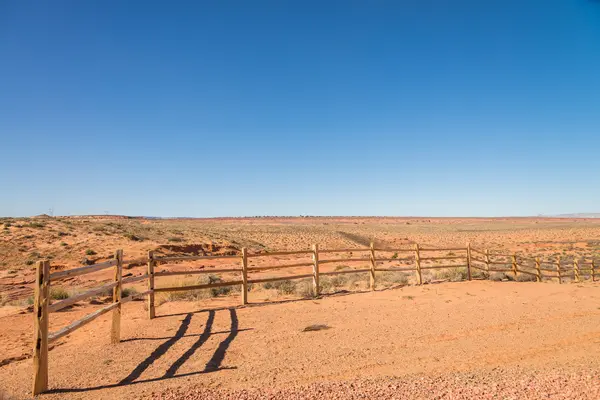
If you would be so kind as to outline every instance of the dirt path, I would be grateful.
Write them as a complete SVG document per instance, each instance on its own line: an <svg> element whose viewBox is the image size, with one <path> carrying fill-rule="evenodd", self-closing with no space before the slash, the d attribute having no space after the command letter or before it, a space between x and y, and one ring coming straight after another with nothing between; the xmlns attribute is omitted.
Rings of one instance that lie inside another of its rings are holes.
<svg viewBox="0 0 600 400"><path fill-rule="evenodd" d="M255 387L286 391L292 385L317 388L321 384L366 378L409 387L415 375L430 379L437 376L468 376L480 383L498 374L498 368L505 370L504 379L520 371L518 376L541 375L541 382L554 375L581 374L584 383L591 372L600 370L600 283L570 285L481 281L431 285L257 306L230 308L238 299L214 299L199 303L166 303L157 309L158 318L152 321L146 319L141 302L125 304L121 345L109 345L110 315L104 316L67 337L50 352L50 393L41 398L132 398L155 396L166 391L163 397L190 392L190 398L212 397L206 390L239 390ZM31 359L0 366L0 381L5 391L19 398L28 398L31 382ZM8 348L8 331L15 341L26 339L21 332L30 332L31 314L3 317L0 321L2 348ZM90 310L76 309L56 314L63 324ZM328 329L304 332L309 325L326 325ZM597 378L589 385L572 385L575 390L596 385ZM194 311L210 307L216 310ZM454 390L456 382L446 388Z"/></svg>

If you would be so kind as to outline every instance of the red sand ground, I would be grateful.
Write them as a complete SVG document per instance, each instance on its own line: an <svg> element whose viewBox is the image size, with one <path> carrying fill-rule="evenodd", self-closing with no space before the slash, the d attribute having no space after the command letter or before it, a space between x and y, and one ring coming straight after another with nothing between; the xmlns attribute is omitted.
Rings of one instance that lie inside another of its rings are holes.
<svg viewBox="0 0 600 400"><path fill-rule="evenodd" d="M148 321L141 301L124 305L121 345L109 345L110 315L106 315L61 340L50 353L50 392L42 398L236 398L453 398L599 398L600 342L600 283L569 284L474 281L436 284L262 305L237 307L238 298L223 298L194 302L165 303L157 309L158 319ZM29 359L0 366L0 384L3 390L17 398L29 398L32 365ZM0 320L0 345L3 350L20 340L28 341L30 330L20 333L12 327L32 326L31 314L3 316ZM53 329L90 311L90 305L55 314ZM327 325L328 329L305 332L306 327L315 324Z"/></svg>

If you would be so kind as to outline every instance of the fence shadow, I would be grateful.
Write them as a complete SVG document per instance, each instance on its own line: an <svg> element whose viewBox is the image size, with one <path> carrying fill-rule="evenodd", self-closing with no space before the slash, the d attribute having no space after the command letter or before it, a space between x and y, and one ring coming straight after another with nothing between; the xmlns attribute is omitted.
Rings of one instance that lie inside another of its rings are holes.
<svg viewBox="0 0 600 400"><path fill-rule="evenodd" d="M229 331L211 332L217 310L208 310L207 320L203 332L199 335L186 335L192 318L195 313L191 312L186 314L174 336L169 338L161 344L145 359L136 366L130 374L117 383L84 388L57 388L49 390L45 393L75 393L114 388L136 384L154 382L173 378L186 377L230 369L236 369L236 367L221 367L228 348L240 331L253 330L249 328L240 330L237 312L234 308L228 308L231 327ZM170 348L183 337L199 337L185 353L172 363L165 373L160 377L145 379L138 379L152 364L167 353ZM203 370L177 374L178 370L192 357L197 350L205 344L212 335L228 333L227 337L221 341ZM146 340L143 338L126 340L128 341L137 340ZM159 340L163 338L150 338L147 340Z"/></svg>

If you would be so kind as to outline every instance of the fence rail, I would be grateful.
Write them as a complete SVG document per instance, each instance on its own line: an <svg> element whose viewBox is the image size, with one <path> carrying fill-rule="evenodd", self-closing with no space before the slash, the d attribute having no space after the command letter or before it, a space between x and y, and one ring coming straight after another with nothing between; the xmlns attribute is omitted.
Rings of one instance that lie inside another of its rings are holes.
<svg viewBox="0 0 600 400"><path fill-rule="evenodd" d="M574 260L568 265L559 258L550 261L514 254L507 254L474 248L469 244L465 247L433 248L423 248L416 244L411 248L378 248L372 243L367 248L320 249L315 243L310 250L281 251L249 254L245 247L239 255L210 255L156 256L151 250L146 258L123 262L123 250L117 250L111 261L50 273L50 261L37 262L34 298L34 311L33 396L46 391L48 384L48 345L84 326L102 315L112 311L111 343L120 343L121 305L146 296L149 320L155 318L155 293L208 289L229 286L241 286L241 304L248 304L249 284L254 284L297 279L312 279L314 297L321 294L320 277L359 273L369 273L369 288L375 290L376 272L415 272L417 283L422 284L422 271L434 269L467 268L467 280L472 280L472 268L489 274L499 272L512 273L515 278L520 274L535 276L538 283L545 279L557 279L560 284L564 278L572 278L577 282L586 277L596 281L596 260ZM114 267L113 281L50 305L50 286L53 281L100 271ZM49 314L74 305L79 301L112 291L112 302L52 333L48 331ZM239 273L239 280L212 282L205 284L169 287L155 287L155 279L172 276L210 274ZM200 260L238 260L241 266L234 268L207 268L179 271L154 271L157 265L164 263ZM313 260L286 264L248 265L248 258L260 260L269 257L310 255ZM294 275L248 279L248 273L252 273L284 269L310 267L310 272ZM122 278L123 263L147 263L146 274ZM362 262L369 265L362 268L327 271L320 271L320 265L341 263ZM123 285L146 281L147 290L122 298ZM368 257L329 259L320 259L319 254L350 253L368 253ZM465 255L453 255L420 257L422 253L463 251ZM398 266L378 267L378 263L398 262ZM395 253L393 257L377 257L377 252ZM445 260L459 260L460 264L437 264ZM409 256L398 259L398 253L413 253ZM406 262L414 265L405 266Z"/></svg>

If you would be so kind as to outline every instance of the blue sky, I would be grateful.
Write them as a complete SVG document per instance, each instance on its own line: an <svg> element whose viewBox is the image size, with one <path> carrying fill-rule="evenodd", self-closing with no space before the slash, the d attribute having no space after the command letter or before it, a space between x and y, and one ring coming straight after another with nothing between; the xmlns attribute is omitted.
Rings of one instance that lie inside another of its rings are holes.
<svg viewBox="0 0 600 400"><path fill-rule="evenodd" d="M52 207L57 215L105 213L162 216L340 215L500 216L600 211L600 2L587 0L273 1L123 2L117 1L0 1L0 216L38 215Z"/></svg>

